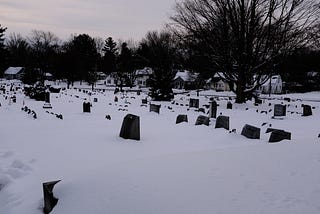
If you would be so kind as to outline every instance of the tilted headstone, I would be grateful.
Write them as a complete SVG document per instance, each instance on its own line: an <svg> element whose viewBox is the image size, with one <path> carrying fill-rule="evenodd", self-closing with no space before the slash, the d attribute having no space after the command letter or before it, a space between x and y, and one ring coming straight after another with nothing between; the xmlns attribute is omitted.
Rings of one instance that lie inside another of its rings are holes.
<svg viewBox="0 0 320 214"><path fill-rule="evenodd" d="M91 112L91 108L90 110L91 106L90 102L83 102L83 112L86 113L90 113Z"/></svg>
<svg viewBox="0 0 320 214"><path fill-rule="evenodd" d="M189 107L199 108L199 99L196 99L190 98L189 105Z"/></svg>
<svg viewBox="0 0 320 214"><path fill-rule="evenodd" d="M286 116L286 105L276 104L274 106L274 116Z"/></svg>
<svg viewBox="0 0 320 214"><path fill-rule="evenodd" d="M215 128L223 128L229 130L229 117L227 116L218 116L218 118L216 120Z"/></svg>
<svg viewBox="0 0 320 214"><path fill-rule="evenodd" d="M272 143L275 142L279 142L283 140L291 140L291 133L289 132L287 132L283 130L276 130L272 131L268 142Z"/></svg>
<svg viewBox="0 0 320 214"><path fill-rule="evenodd" d="M140 140L140 117L132 114L128 114L124 117L120 133L120 137L124 138L125 139Z"/></svg>
<svg viewBox="0 0 320 214"><path fill-rule="evenodd" d="M253 139L260 139L260 128L259 128L246 124L243 128L241 134L242 135L248 138Z"/></svg>
<svg viewBox="0 0 320 214"><path fill-rule="evenodd" d="M303 105L303 112L302 116L311 116L312 114L312 109L310 105Z"/></svg>
<svg viewBox="0 0 320 214"><path fill-rule="evenodd" d="M216 101L212 101L211 103L210 101L210 105L209 116L211 118L216 118L217 110L217 105Z"/></svg>
<svg viewBox="0 0 320 214"><path fill-rule="evenodd" d="M159 114L160 113L160 109L161 105L151 104L150 103L150 107L149 111L151 112L155 112Z"/></svg>
<svg viewBox="0 0 320 214"><path fill-rule="evenodd" d="M227 109L232 109L232 104L233 103L229 102L227 104Z"/></svg>
<svg viewBox="0 0 320 214"><path fill-rule="evenodd" d="M195 125L204 125L209 126L210 119L208 119L210 118L202 115L198 116L198 117L196 121Z"/></svg>
<svg viewBox="0 0 320 214"><path fill-rule="evenodd" d="M188 119L187 115L178 115L176 119L176 124L178 124L182 122L188 122Z"/></svg>
<svg viewBox="0 0 320 214"><path fill-rule="evenodd" d="M44 205L43 212L46 214L50 213L56 204L57 204L58 200L58 199L54 197L53 193L53 189L56 184L62 180L58 180L56 181L55 181L43 183L43 187L44 201Z"/></svg>

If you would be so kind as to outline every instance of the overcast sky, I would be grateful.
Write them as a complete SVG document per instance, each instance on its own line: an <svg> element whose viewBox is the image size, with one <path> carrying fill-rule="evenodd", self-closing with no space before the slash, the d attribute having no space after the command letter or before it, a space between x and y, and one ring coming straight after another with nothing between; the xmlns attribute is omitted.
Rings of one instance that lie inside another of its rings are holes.
<svg viewBox="0 0 320 214"><path fill-rule="evenodd" d="M130 39L139 40L150 30L158 30L162 28L165 23L169 21L169 17L173 12L173 7L176 0L0 0L0 24L7 28L6 35L13 32L20 33L24 36L28 35L33 29L51 31L63 40L69 38L71 34L77 34L86 33L93 37L100 37L105 38L111 36L115 39L121 39L125 40Z"/></svg>

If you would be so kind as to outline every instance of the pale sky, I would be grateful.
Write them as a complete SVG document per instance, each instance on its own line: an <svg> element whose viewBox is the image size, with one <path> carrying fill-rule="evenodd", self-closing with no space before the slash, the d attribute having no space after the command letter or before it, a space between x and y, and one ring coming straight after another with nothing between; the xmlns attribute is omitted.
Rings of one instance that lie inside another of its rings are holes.
<svg viewBox="0 0 320 214"><path fill-rule="evenodd" d="M172 15L175 0L0 0L0 25L8 28L5 34L8 35L13 32L22 34L24 36L28 36L33 29L47 31L51 31L61 39L66 40L72 34L77 34L86 33L93 37L99 37L106 38L111 36L115 39L121 39L125 40L130 39L139 40L144 37L148 30L159 30L163 28L165 23L169 21L169 16Z"/></svg>

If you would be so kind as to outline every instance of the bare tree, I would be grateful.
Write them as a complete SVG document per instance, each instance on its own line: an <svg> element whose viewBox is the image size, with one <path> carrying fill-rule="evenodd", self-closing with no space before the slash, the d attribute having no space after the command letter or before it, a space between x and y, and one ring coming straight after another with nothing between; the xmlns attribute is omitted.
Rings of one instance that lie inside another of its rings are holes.
<svg viewBox="0 0 320 214"><path fill-rule="evenodd" d="M196 43L204 43L206 47L203 51L206 52L213 64L224 74L225 78L230 84L231 88L237 95L236 102L241 103L245 102L260 85L267 81L266 74L269 74L277 63L279 59L289 53L297 47L302 46L308 42L308 37L306 32L312 27L319 16L319 5L316 1L304 0L186 0L176 4L176 14L170 18L173 20L171 27L178 37L186 41L192 41Z"/></svg>

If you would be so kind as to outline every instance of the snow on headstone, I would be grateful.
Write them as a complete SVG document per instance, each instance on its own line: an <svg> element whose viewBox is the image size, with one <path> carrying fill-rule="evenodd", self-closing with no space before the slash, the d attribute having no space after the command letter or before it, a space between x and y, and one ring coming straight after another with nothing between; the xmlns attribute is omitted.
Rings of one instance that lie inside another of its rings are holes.
<svg viewBox="0 0 320 214"><path fill-rule="evenodd" d="M260 128L259 128L246 124L243 128L241 134L242 135L248 138L253 139L260 139Z"/></svg>
<svg viewBox="0 0 320 214"><path fill-rule="evenodd" d="M56 204L57 204L58 200L58 199L54 197L53 193L53 189L56 184L62 180L58 180L56 181L55 181L43 183L43 187L44 201L44 208L43 210L45 214L46 214L50 213Z"/></svg>
<svg viewBox="0 0 320 214"><path fill-rule="evenodd" d="M120 137L124 138L125 139L140 140L140 117L132 114L128 114L124 117L120 133Z"/></svg>
<svg viewBox="0 0 320 214"><path fill-rule="evenodd" d="M216 121L215 128L223 128L229 130L229 117L227 116L218 116L217 120Z"/></svg>

